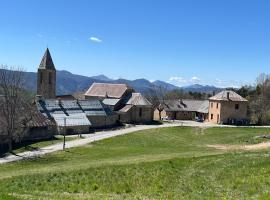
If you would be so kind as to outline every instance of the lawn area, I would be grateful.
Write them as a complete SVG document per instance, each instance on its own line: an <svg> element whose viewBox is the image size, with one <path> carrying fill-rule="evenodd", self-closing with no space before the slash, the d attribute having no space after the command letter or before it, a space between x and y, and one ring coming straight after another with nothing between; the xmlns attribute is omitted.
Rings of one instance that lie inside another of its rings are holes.
<svg viewBox="0 0 270 200"><path fill-rule="evenodd" d="M270 155L269 150L253 151L234 151L228 152L207 147L212 144L253 144L256 137L270 133L269 129L257 128L210 128L206 129L187 127L175 127L173 128L164 128L141 131L96 142L83 147L70 149L64 152L57 152L37 159L0 165L0 199L64 199L68 200L75 199L252 199L270 199Z"/></svg>
<svg viewBox="0 0 270 200"><path fill-rule="evenodd" d="M40 148L56 144L61 143L63 143L64 139L64 137L60 135L56 135L58 136L55 136L51 139L35 142L34 141L32 142L26 143L16 147L14 147L13 152L15 154L21 153L27 151L34 151L40 149ZM72 141L70 140L80 139L77 137L66 137L66 141Z"/></svg>

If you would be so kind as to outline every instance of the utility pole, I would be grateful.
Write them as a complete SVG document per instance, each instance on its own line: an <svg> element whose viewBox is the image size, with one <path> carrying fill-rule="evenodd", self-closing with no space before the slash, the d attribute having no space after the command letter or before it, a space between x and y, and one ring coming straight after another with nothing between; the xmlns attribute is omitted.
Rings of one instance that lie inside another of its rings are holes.
<svg viewBox="0 0 270 200"><path fill-rule="evenodd" d="M65 150L65 146L66 140L65 135L66 137L66 117L64 117L64 131L63 135L64 137L63 146L63 150Z"/></svg>

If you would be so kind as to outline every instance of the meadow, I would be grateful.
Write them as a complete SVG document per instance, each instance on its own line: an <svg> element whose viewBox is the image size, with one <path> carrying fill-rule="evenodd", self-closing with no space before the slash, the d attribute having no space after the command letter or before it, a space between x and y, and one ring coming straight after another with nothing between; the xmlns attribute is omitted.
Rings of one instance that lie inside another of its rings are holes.
<svg viewBox="0 0 270 200"><path fill-rule="evenodd" d="M208 128L175 127L147 130L141 131L100 141L78 148L74 148L44 156L39 158L0 165L0 199L52 199L56 200L61 199L69 200L74 199L270 199L270 154L268 149L250 151L238 150L226 151L209 147L208 145L219 144L231 144L235 145L254 144L269 141L265 139L256 139L256 136L270 134L270 130L263 128Z"/></svg>

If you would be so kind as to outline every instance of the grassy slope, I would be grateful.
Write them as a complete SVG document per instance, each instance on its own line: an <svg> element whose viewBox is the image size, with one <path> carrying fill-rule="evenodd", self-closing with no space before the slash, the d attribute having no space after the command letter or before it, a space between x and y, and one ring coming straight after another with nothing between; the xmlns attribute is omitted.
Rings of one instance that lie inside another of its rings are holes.
<svg viewBox="0 0 270 200"><path fill-rule="evenodd" d="M28 144L27 144L24 146L22 145L14 149L13 152L16 154L21 153L27 151L34 151L40 149L40 148L56 144L61 143L63 143L64 139L64 137L59 135L60 136L55 136L54 138L47 140L35 142ZM66 137L66 141L70 141L73 140L78 139L80 138L74 137Z"/></svg>
<svg viewBox="0 0 270 200"><path fill-rule="evenodd" d="M252 152L232 152L228 153L208 148L205 144L244 144L254 140L252 136L270 133L267 129L237 128L216 128L206 129L183 127L177 128L167 128L142 131L97 142L85 147L71 149L66 152L59 152L31 161L24 161L0 166L0 199L63 199L145 199L218 199L222 198L227 199L268 198L270 179L268 175L270 171L269 155L268 151Z"/></svg>

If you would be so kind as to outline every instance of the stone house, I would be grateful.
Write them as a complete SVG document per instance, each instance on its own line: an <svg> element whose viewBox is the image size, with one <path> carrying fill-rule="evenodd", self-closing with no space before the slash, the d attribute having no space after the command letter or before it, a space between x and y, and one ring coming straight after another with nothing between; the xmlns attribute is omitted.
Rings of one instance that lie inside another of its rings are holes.
<svg viewBox="0 0 270 200"><path fill-rule="evenodd" d="M129 97L128 95L126 99L124 102L125 106L118 110L119 115L119 119L121 122L128 123L145 123L149 122L153 120L153 111L152 104L144 97L139 93L131 93Z"/></svg>
<svg viewBox="0 0 270 200"><path fill-rule="evenodd" d="M130 87L125 84L119 84L97 83L93 83L90 87L85 94L85 99L99 99L103 101L107 106L118 114L118 120L123 123L144 123L149 122L153 120L153 111L152 104L141 94L136 92Z"/></svg>
<svg viewBox="0 0 270 200"><path fill-rule="evenodd" d="M46 119L42 114L38 112L34 112L33 114L32 112L31 119L24 125L23 125L21 134L19 134L15 137L13 137L13 142L16 143L30 141L39 140L43 140L52 138L57 132L56 128L55 123L50 120ZM2 130L4 130L1 126L4 124L0 124L0 150L6 149L7 147L8 142L8 138L7 134Z"/></svg>
<svg viewBox="0 0 270 200"><path fill-rule="evenodd" d="M155 120L159 120L161 116L161 118L167 118L173 120L192 120L199 119L202 121L206 121L208 118L208 113L209 101L207 100L194 100L184 99L180 99L178 100L166 100L155 109L154 114L154 118Z"/></svg>
<svg viewBox="0 0 270 200"><path fill-rule="evenodd" d="M223 91L210 98L209 99L209 122L220 124L236 124L240 125L243 124L247 124L247 113L248 101L233 91Z"/></svg>
<svg viewBox="0 0 270 200"><path fill-rule="evenodd" d="M27 129L26 133L23 138L22 141L40 140L49 139L53 137L57 132L56 127L54 122L48 119L39 112L36 112L32 114L31 119L27 124Z"/></svg>

